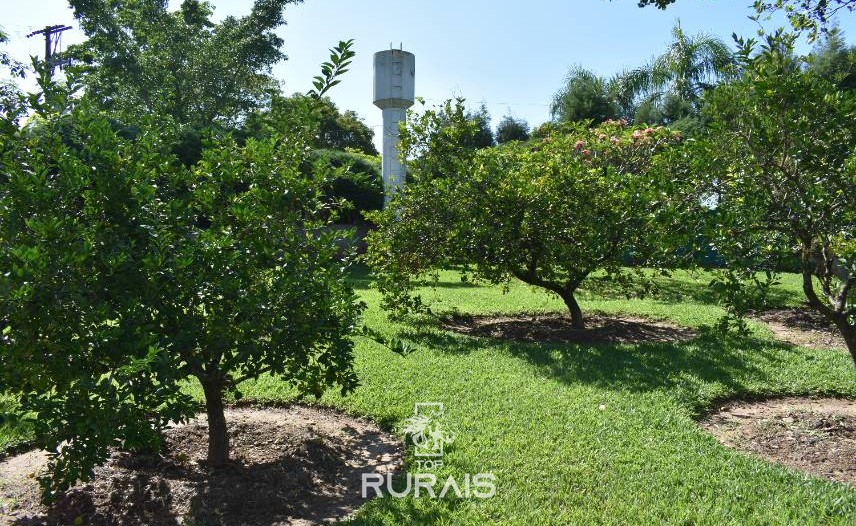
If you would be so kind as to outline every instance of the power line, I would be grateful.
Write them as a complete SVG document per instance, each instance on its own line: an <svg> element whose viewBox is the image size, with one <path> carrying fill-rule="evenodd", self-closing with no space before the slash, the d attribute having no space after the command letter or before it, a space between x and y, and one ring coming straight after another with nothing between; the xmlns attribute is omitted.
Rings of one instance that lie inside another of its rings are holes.
<svg viewBox="0 0 856 526"><path fill-rule="evenodd" d="M62 33L73 28L71 26L63 25L54 25L52 26L47 26L43 29L31 32L25 37L30 38L37 35L43 35L45 40L45 63L49 69L49 75L52 75L55 65L51 59L58 52Z"/></svg>
<svg viewBox="0 0 856 526"><path fill-rule="evenodd" d="M553 105L545 103L527 103L523 102L519 103L501 102L495 102L481 99L477 101L473 99L472 101L468 100L466 102L472 102L480 105L483 104L487 106L505 106L510 110L516 107L525 106L529 106L549 108ZM447 99L438 99L422 97L422 100L435 103L445 103ZM375 124L373 125L369 125L370 128L382 128L383 124Z"/></svg>

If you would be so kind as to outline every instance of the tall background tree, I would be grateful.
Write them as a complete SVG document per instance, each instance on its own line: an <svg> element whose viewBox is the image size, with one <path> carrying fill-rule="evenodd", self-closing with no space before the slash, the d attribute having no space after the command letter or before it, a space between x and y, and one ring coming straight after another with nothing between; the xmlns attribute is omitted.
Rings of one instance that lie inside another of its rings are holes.
<svg viewBox="0 0 856 526"><path fill-rule="evenodd" d="M70 48L69 53L76 58L85 74L85 96L115 117L132 124L152 115L180 128L234 127L252 110L266 103L277 84L270 74L271 66L287 57L282 50L283 41L274 31L285 23L283 12L286 5L296 3L301 0L255 0L249 14L243 17L228 16L218 23L212 22L213 6L202 0L183 0L178 10L170 12L167 0L139 0L131 2L117 2L109 0L69 0L87 40Z"/></svg>
<svg viewBox="0 0 856 526"><path fill-rule="evenodd" d="M672 124L682 119L698 116L704 94L712 89L719 81L734 77L736 73L736 64L733 53L727 44L715 37L705 34L688 36L677 22L672 31L673 40L664 52L643 66L620 74L615 79L616 89L621 99L635 101L637 112L633 119L638 123Z"/></svg>
<svg viewBox="0 0 856 526"><path fill-rule="evenodd" d="M473 123L475 127L472 135L465 137L464 146L474 149L486 148L494 145L495 141L491 125L491 117L485 105L481 104L477 110L473 110L467 111L466 118Z"/></svg>
<svg viewBox="0 0 856 526"><path fill-rule="evenodd" d="M856 47L847 44L842 31L835 26L829 30L817 44L812 51L808 68L818 76L834 81L840 89L849 90L856 88Z"/></svg>
<svg viewBox="0 0 856 526"><path fill-rule="evenodd" d="M550 108L552 119L558 122L572 122L589 120L596 124L619 117L620 107L616 101L609 81L584 68L578 66L571 69L562 88L555 94Z"/></svg>
<svg viewBox="0 0 856 526"><path fill-rule="evenodd" d="M513 141L525 141L529 139L529 125L525 120L516 118L511 115L506 115L500 122L497 127L496 134L496 142L502 144Z"/></svg>

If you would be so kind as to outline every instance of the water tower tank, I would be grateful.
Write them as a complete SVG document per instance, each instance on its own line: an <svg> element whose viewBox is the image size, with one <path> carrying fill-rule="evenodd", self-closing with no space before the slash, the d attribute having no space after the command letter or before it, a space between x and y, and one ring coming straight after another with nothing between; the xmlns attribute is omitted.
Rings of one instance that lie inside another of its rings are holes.
<svg viewBox="0 0 856 526"><path fill-rule="evenodd" d="M389 108L408 108L413 105L415 93L415 57L412 53L401 50L392 49L374 53L374 104L382 109Z"/></svg>
<svg viewBox="0 0 856 526"><path fill-rule="evenodd" d="M374 104L383 110L383 131L382 172L387 201L398 186L404 183L405 170L398 153L399 125L406 117L406 109L413 105L415 94L415 56L411 53L401 50L390 49L374 53Z"/></svg>

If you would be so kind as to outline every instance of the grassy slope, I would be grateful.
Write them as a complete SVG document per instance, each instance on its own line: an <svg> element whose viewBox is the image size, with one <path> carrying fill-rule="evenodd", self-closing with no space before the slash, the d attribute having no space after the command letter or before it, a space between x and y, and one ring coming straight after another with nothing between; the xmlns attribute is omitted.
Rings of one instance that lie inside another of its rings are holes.
<svg viewBox="0 0 856 526"><path fill-rule="evenodd" d="M758 326L754 339L729 339L703 334L694 341L675 345L603 346L514 344L465 337L440 330L430 319L392 325L379 309L377 293L357 281L369 306L365 321L374 328L409 341L417 351L403 358L365 340L358 343L357 368L363 385L346 399L330 393L320 403L371 417L394 429L412 413L414 402L443 401L459 438L448 450L440 477L492 471L498 478L496 497L486 500L378 499L362 507L355 524L852 524L856 513L856 489L812 478L724 448L698 428L693 418L720 398L756 394L833 394L856 396L856 373L847 354L794 348L770 341L768 332ZM681 274L665 283L661 298L631 301L603 290L583 295L583 309L644 314L698 327L712 324L722 313L706 292L707 278ZM560 301L521 284L513 284L505 295L498 287L464 285L454 273L445 273L439 287L423 294L436 313L455 309L465 313L561 311ZM242 389L248 399L270 402L293 399L292 390L267 377ZM796 277L787 277L775 300L784 306L800 302ZM14 428L0 428L0 443L8 438Z"/></svg>

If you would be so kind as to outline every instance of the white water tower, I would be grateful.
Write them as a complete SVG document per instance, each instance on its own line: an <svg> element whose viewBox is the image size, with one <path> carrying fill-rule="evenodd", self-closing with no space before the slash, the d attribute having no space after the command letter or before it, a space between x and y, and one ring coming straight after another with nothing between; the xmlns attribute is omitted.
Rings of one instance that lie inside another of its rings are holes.
<svg viewBox="0 0 856 526"><path fill-rule="evenodd" d="M406 120L406 109L414 104L415 90L415 56L411 53L400 50L391 49L374 53L374 104L382 109L383 119L382 173L387 203L397 187L404 183L405 169L399 157L398 147L399 139L399 124Z"/></svg>

